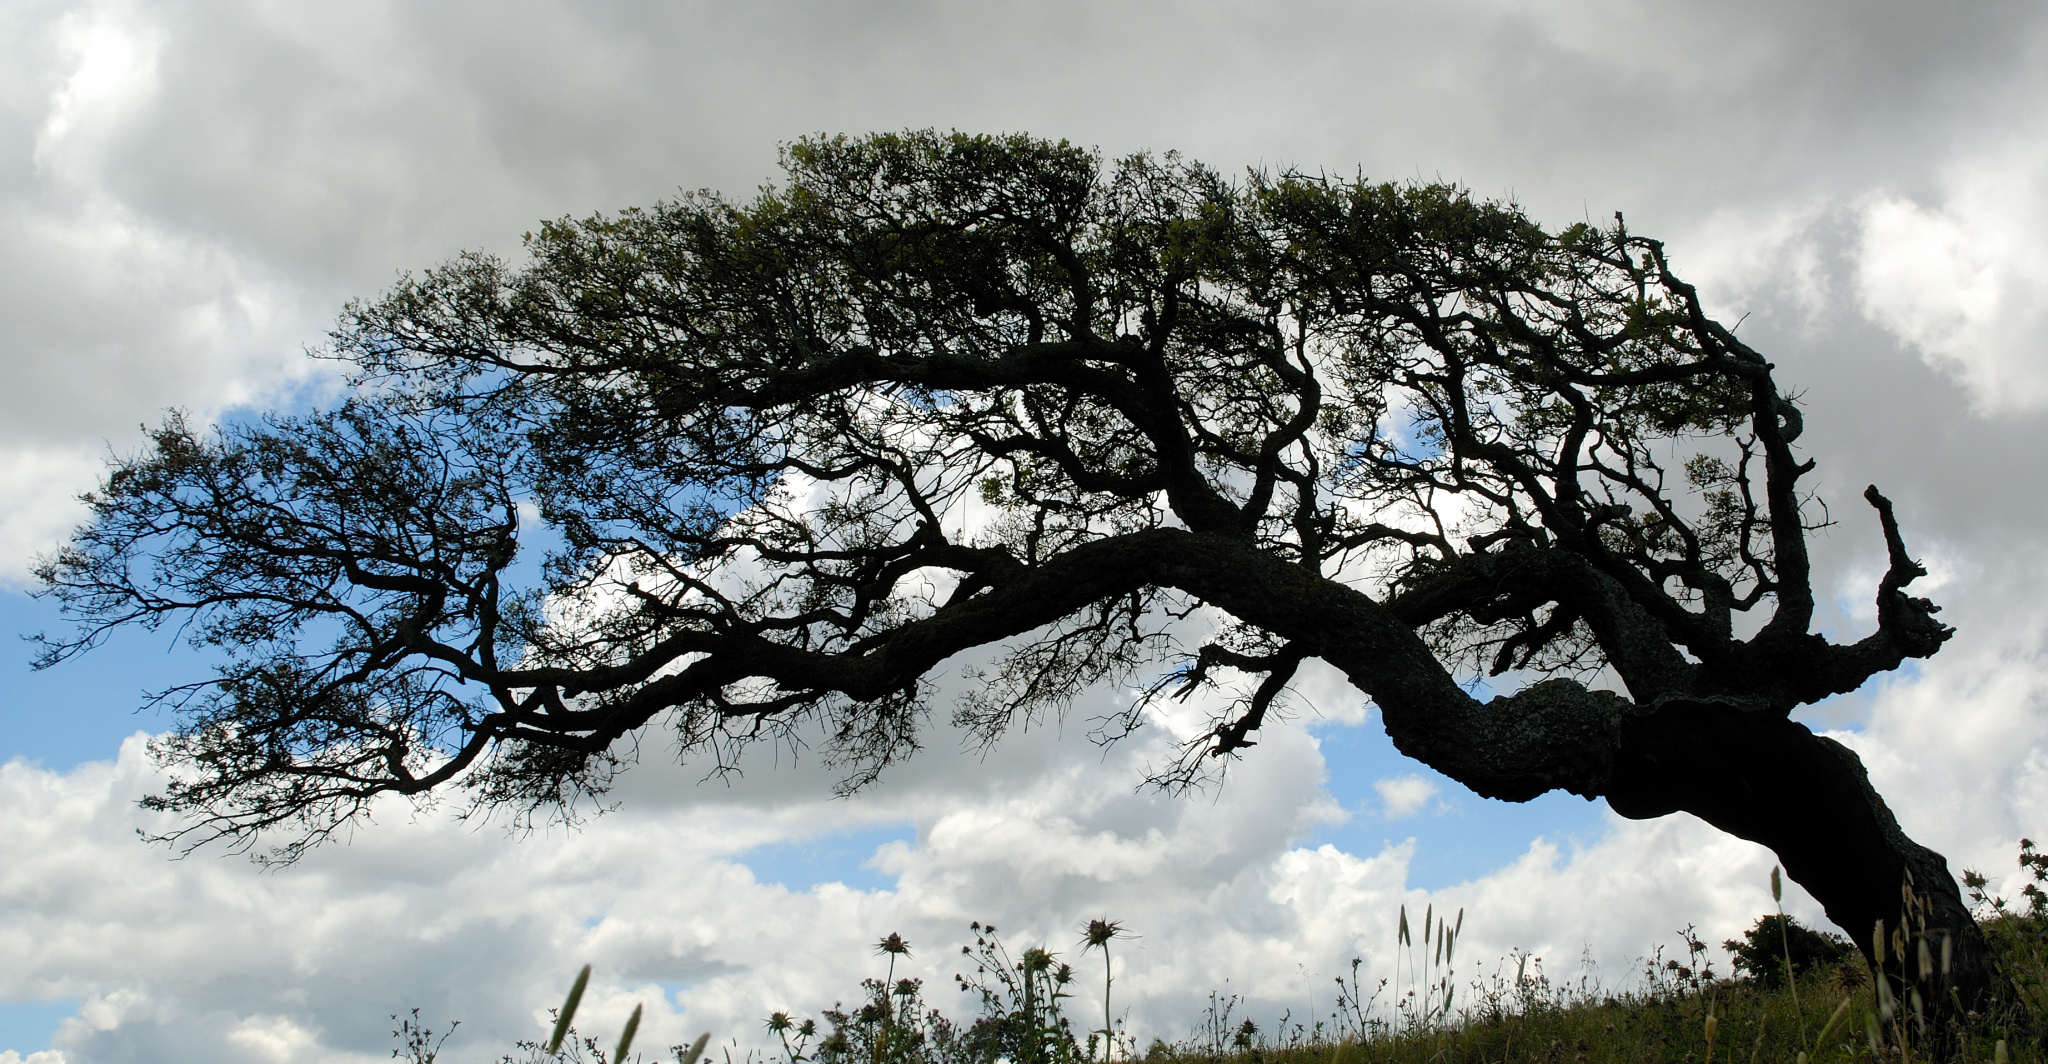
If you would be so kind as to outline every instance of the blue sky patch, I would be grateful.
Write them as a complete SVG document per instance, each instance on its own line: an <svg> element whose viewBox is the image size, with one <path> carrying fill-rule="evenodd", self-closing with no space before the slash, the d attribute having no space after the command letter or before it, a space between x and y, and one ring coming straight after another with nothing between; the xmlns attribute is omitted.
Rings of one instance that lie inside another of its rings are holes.
<svg viewBox="0 0 2048 1064"><path fill-rule="evenodd" d="M183 646L171 632L122 631L88 654L37 673L29 665L39 648L24 638L43 631L58 637L70 628L52 599L36 599L19 590L0 591L0 764L17 756L40 762L45 769L67 771L86 761L113 760L123 739L140 729L156 733L171 727L170 713L142 708L145 693L208 676L203 657Z"/></svg>
<svg viewBox="0 0 2048 1064"><path fill-rule="evenodd" d="M896 840L916 845L916 829L908 821L852 831L837 832L805 839L761 845L733 858L753 871L757 881L779 883L793 891L806 891L822 883L839 882L852 889L870 891L895 889L896 879L872 866L877 849Z"/></svg>
<svg viewBox="0 0 2048 1064"><path fill-rule="evenodd" d="M26 1056L31 1053L47 1049L56 1031L64 1020L77 1014L81 1003L78 999L59 999L50 1001L0 1002L0 1052L11 1050Z"/></svg>
<svg viewBox="0 0 2048 1064"><path fill-rule="evenodd" d="M1523 804L1482 798L1393 748L1374 714L1364 725L1323 727L1316 732L1328 772L1327 790L1351 817L1343 824L1320 826L1300 844L1313 847L1327 843L1360 857L1371 857L1389 845L1413 837L1417 842L1406 880L1410 889L1434 890L1479 878L1508 865L1528 851L1531 841L1540 836L1561 844L1573 840L1589 844L1606 834L1606 804L1555 791ZM1374 785L1380 781L1415 775L1435 786L1437 792L1410 814L1389 819L1386 800Z"/></svg>

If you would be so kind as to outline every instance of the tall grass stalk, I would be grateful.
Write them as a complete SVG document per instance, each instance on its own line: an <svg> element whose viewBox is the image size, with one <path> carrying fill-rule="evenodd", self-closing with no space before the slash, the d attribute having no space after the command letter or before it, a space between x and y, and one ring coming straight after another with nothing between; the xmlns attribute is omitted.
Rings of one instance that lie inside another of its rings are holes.
<svg viewBox="0 0 2048 1064"><path fill-rule="evenodd" d="M1785 962L1788 987L1801 1038L1802 1047L1807 1046L1803 1012L1799 1005L1796 978L1789 940L1789 928L1785 919L1782 903L1782 883L1780 866L1773 865L1770 875L1771 894L1779 917L1779 927Z"/></svg>
<svg viewBox="0 0 2048 1064"><path fill-rule="evenodd" d="M552 1055L558 1053L565 1037L571 1027L572 1021L588 983L593 967L586 963L578 973L559 1013L547 1045L547 1052Z"/></svg>

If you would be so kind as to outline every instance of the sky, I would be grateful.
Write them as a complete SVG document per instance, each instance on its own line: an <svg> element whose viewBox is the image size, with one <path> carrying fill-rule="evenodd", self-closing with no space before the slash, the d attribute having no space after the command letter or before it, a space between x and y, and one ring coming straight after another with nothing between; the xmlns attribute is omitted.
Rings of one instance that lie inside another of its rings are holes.
<svg viewBox="0 0 2048 1064"><path fill-rule="evenodd" d="M1858 750L1909 834L2016 891L2016 841L2048 824L2048 385L2048 9L2037 3L1544 1L869 3L9 2L0 6L0 624L10 636L62 625L29 591L32 557L59 544L102 465L172 407L205 421L319 401L332 369L308 358L344 304L469 248L511 256L536 223L712 188L743 196L774 177L778 145L805 134L920 128L1029 132L1118 153L1175 150L1227 171L1249 166L1459 182L1558 226L1624 211L1803 397L1814 483L1837 523L1815 539L1822 629L1842 639L1868 631L1884 550L1861 487L1885 490L1957 636L1935 658L1801 714ZM1087 720L1128 693L1091 691L1068 716L979 752L941 731L917 759L850 801L814 760L764 759L722 783L650 746L617 793L620 808L577 829L519 833L400 805L295 867L270 872L214 850L180 859L135 837L162 824L134 805L158 780L143 745L170 724L141 694L205 672L169 633L140 633L40 675L11 638L0 671L0 1064L389 1060L393 1012L461 1023L442 1060L487 1061L535 1034L581 963L596 969L583 1015L602 1034L645 1005L644 1041L761 1045L770 1010L816 1014L884 970L874 942L899 931L942 1011L972 1011L949 987L972 919L1099 973L1078 932L1089 918L1120 920L1115 1007L1141 1041L1187 1036L1211 990L1242 995L1260 1023L1329 1011L1333 977L1359 956L1371 978L1392 974L1399 909L1465 910L1461 981L1530 950L1556 975L1630 986L1640 957L1678 948L1681 927L1719 943L1769 909L1769 854L1684 816L1634 823L1568 795L1516 807L1479 799L1394 752L1358 695L1325 672L1303 678L1297 719L1268 733L1219 790L1173 799L1137 787L1172 738L1162 727L1106 750L1087 742ZM1817 906L1792 890L1788 910L1819 923ZM1100 1008L1086 979L1074 1007Z"/></svg>

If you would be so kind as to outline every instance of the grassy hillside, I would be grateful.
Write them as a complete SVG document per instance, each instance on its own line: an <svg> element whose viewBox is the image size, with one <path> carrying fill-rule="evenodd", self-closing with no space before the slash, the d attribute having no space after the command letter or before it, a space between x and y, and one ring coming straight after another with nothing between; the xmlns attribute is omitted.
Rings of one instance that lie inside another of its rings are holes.
<svg viewBox="0 0 2048 1064"><path fill-rule="evenodd" d="M1708 945L1686 928L1683 958L1651 957L1632 990L1613 992L1584 979L1558 983L1525 954L1506 957L1482 978L1458 983L1451 975L1461 921L1426 913L1414 934L1402 909L1396 948L1413 985L1364 985L1355 960L1329 1015L1262 1022L1241 1015L1237 998L1211 994L1197 1029L1176 1040L1154 1038L1142 1048L1115 1017L1113 983L1103 1016L1080 1019L1068 1014L1069 989L1083 974L1042 947L1011 954L991 926L974 923L956 980L980 1014L956 1023L925 1003L922 980L894 978L893 960L908 948L893 934L879 945L891 961L888 978L864 980L853 1007L836 1005L812 1019L778 1012L765 1022L778 1051L739 1051L730 1032L712 1052L732 1064L1316 1064L1620 1064L1624 1062L1833 1064L1852 1061L2031 1062L2044 1060L2043 1030L2048 1030L2048 891L2048 858L2023 841L2019 864L2030 876L2017 907L1987 893L1985 877L1966 871L1964 879L2006 988L1985 1011L1939 1021L1921 996L1943 993L1936 974L1897 996L1849 943L1773 913L1727 944L1735 972L1714 973ZM705 1042L649 1055L628 1046L639 1014L613 1042L578 1036L570 1025L588 968L560 1012L553 1044L523 1043L503 1064L605 1064L657 1059L696 1064ZM1895 956L1913 955L1919 971L1947 970L1939 930L1913 924L1911 894L1905 893L1905 928L1881 947ZM1088 925L1081 962L1097 973L1120 937L1121 925L1100 919ZM401 1023L401 1058L431 1064L439 1046L414 1015Z"/></svg>

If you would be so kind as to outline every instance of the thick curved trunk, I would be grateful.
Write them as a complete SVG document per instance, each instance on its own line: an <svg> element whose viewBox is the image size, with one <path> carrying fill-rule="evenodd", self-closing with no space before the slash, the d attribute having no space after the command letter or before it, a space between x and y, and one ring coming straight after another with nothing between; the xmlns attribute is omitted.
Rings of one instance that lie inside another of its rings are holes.
<svg viewBox="0 0 2048 1064"><path fill-rule="evenodd" d="M1906 943L1904 951L1887 945L1884 966L1904 1002L1909 988L1919 986L1931 1022L1958 1001L1966 1010L1981 1010L1993 984L1986 944L1943 857L1908 838L1871 784L1860 760L1850 749L1789 720L1710 703L1668 701L1655 712L1626 714L1607 798L1617 813L1636 820L1686 811L1729 833L1766 846L1779 856L1787 874L1822 904L1828 916L1873 961L1873 930L1880 921L1886 941ZM1920 907L1898 940L1908 881ZM1926 934L1934 970L1920 972L1917 935ZM1948 973L1940 972L1944 935L1953 943Z"/></svg>
<svg viewBox="0 0 2048 1064"><path fill-rule="evenodd" d="M1395 747L1484 796L1522 802L1554 788L1607 799L1616 812L1637 820L1688 811L1722 830L1773 849L1789 875L1821 902L1829 917L1870 957L1875 926L1882 920L1887 943L1901 927L1908 876L1917 899L1910 925L1881 961L1903 1003L1918 986L1929 1021L1940 1021L1958 1001L1965 1010L1981 1010L1994 982L1985 943L1943 858L1905 836L1853 752L1768 709L1768 700L1735 704L1703 698L1665 697L1650 707L1557 678L1481 704L1459 688L1406 623L1392 611L1358 592L1219 537L1166 533L1147 549L1152 578L1183 589L1317 652L1375 700ZM1922 935L1934 960L1925 973L1917 962ZM1939 971L1944 936L1950 941L1948 974Z"/></svg>

